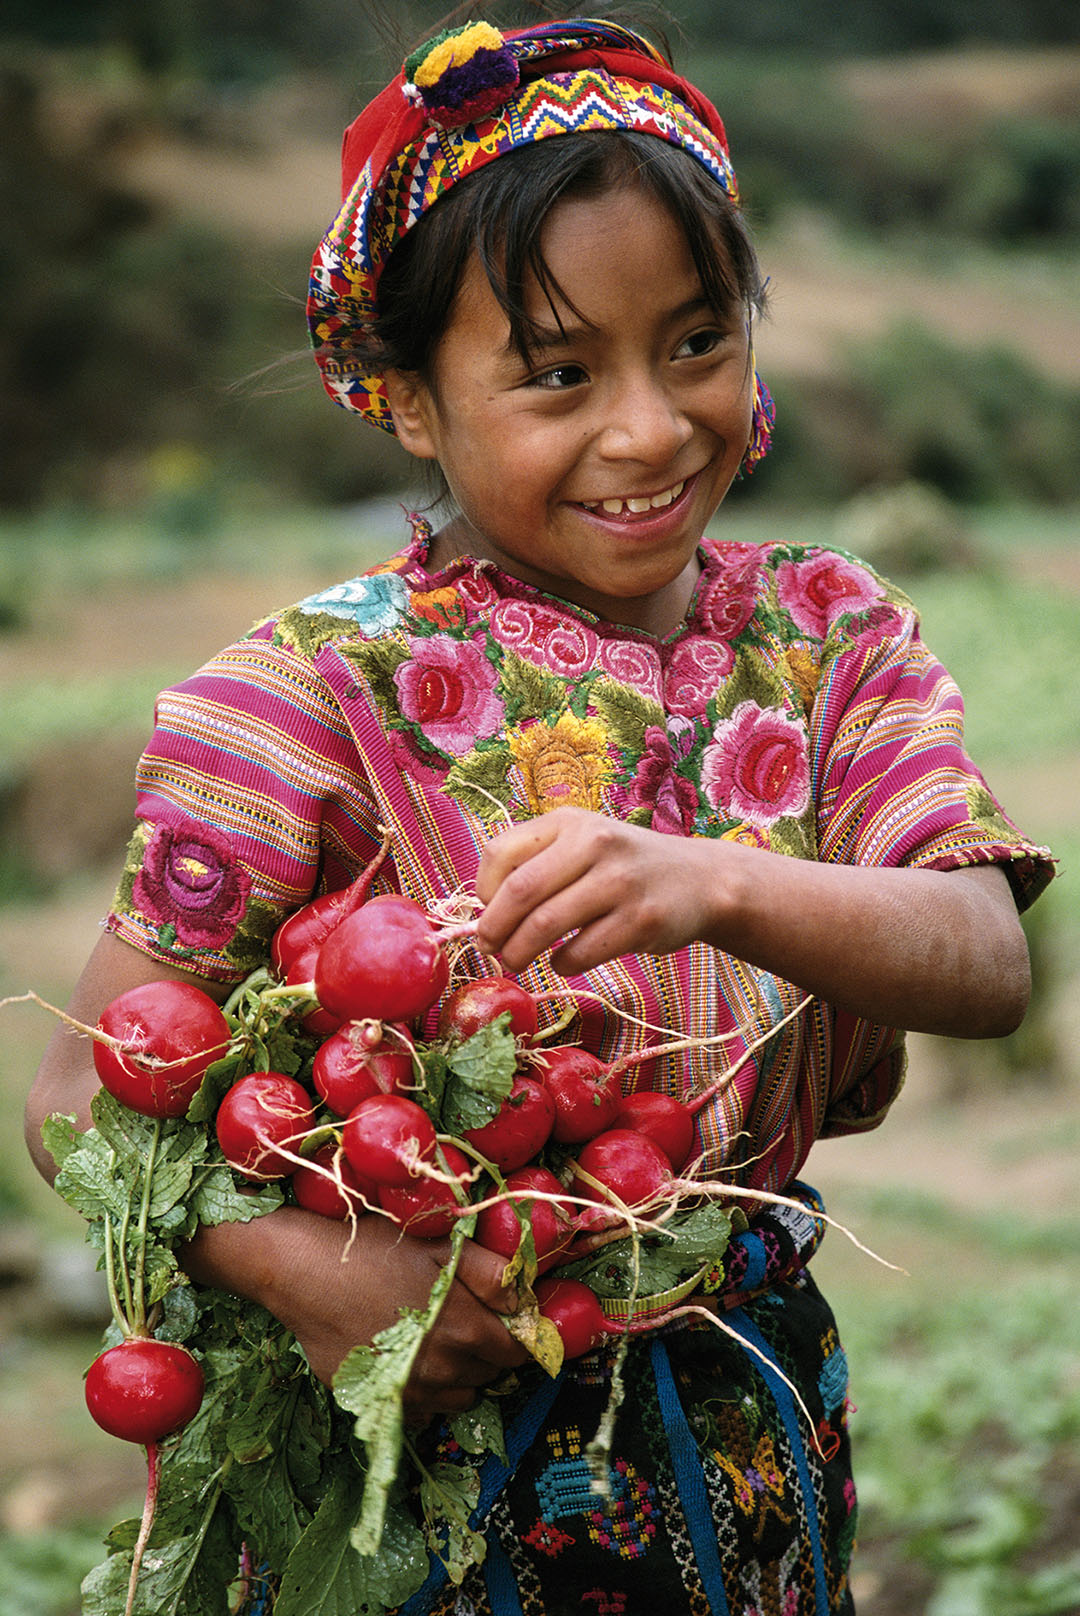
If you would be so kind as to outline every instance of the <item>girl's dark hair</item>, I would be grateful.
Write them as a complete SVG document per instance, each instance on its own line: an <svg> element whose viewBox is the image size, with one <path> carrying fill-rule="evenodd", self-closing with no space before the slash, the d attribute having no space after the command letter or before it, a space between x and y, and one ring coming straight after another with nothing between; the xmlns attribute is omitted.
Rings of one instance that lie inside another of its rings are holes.
<svg viewBox="0 0 1080 1616"><path fill-rule="evenodd" d="M512 342L526 360L536 335L525 305L529 284L539 284L556 314L556 297L577 316L542 256L542 230L549 211L558 201L594 197L625 186L638 186L669 211L685 235L707 300L720 313L741 302L749 316L764 307L764 286L757 257L740 212L692 155L655 136L620 130L585 132L569 138L550 138L515 150L457 184L396 245L380 277L374 337L369 356L374 368L414 372L431 385L435 350L450 320L457 291L473 251L477 251L493 292L508 317Z"/></svg>

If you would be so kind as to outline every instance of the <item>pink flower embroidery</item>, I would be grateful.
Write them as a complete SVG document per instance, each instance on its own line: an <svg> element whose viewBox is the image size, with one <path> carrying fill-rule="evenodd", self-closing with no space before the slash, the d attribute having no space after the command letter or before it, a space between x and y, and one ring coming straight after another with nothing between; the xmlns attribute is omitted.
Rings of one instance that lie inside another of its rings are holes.
<svg viewBox="0 0 1080 1616"><path fill-rule="evenodd" d="M902 634L904 629L904 620L900 612L890 604L883 603L873 607L857 624L852 625L862 643L867 644L877 644L889 639L895 638Z"/></svg>
<svg viewBox="0 0 1080 1616"><path fill-rule="evenodd" d="M740 703L730 718L717 724L712 741L702 759L702 785L707 799L715 808L759 826L773 825L780 817L803 814L809 803L809 769L804 732L775 709L763 709L751 700Z"/></svg>
<svg viewBox="0 0 1080 1616"><path fill-rule="evenodd" d="M716 634L724 639L732 639L744 629L753 615L757 599L757 583L762 563L760 554L752 547L727 545L716 547L716 555L719 562L702 596L699 608L699 617Z"/></svg>
<svg viewBox="0 0 1080 1616"><path fill-rule="evenodd" d="M825 638L832 624L841 615L865 611L883 599L882 587L865 568L831 552L821 552L803 561L782 563L777 569L776 578L778 600L802 632L819 639Z"/></svg>
<svg viewBox="0 0 1080 1616"><path fill-rule="evenodd" d="M496 591L484 568L484 564L477 562L468 570L464 571L456 581L457 590L473 616L483 615L489 612L496 599Z"/></svg>
<svg viewBox="0 0 1080 1616"><path fill-rule="evenodd" d="M402 662L394 672L402 715L417 725L432 744L449 753L468 752L478 739L493 736L503 724L503 704L495 693L497 673L479 646L437 634L429 638L409 639L410 660Z"/></svg>
<svg viewBox="0 0 1080 1616"><path fill-rule="evenodd" d="M598 636L588 625L542 604L511 599L500 602L490 617L491 632L497 641L534 663L564 677L578 677L596 665L599 646Z"/></svg>
<svg viewBox="0 0 1080 1616"><path fill-rule="evenodd" d="M399 729L388 729L387 734L388 745L395 764L402 775L437 788L442 785L446 777L445 766L440 768L437 760L433 755L422 750L409 734Z"/></svg>
<svg viewBox="0 0 1080 1616"><path fill-rule="evenodd" d="M675 758L669 737L660 726L651 726L645 730L645 750L639 761L636 775L630 793L634 806L652 807L651 828L668 834L689 835L693 828L698 805L698 795L693 783L675 772Z"/></svg>
<svg viewBox="0 0 1080 1616"><path fill-rule="evenodd" d="M736 656L727 641L693 636L679 642L672 652L665 675L665 705L669 713L690 717L699 716L721 682L730 673Z"/></svg>
<svg viewBox="0 0 1080 1616"><path fill-rule="evenodd" d="M655 652L647 646L631 641L614 639L600 641L599 664L614 680L631 688L660 705L661 698L658 661Z"/></svg>
<svg viewBox="0 0 1080 1616"><path fill-rule="evenodd" d="M160 927L172 927L177 941L184 947L219 948L230 941L245 910L252 878L235 857L228 837L216 828L185 818L174 824L157 824L147 845L142 866L134 880L132 897L135 907Z"/></svg>

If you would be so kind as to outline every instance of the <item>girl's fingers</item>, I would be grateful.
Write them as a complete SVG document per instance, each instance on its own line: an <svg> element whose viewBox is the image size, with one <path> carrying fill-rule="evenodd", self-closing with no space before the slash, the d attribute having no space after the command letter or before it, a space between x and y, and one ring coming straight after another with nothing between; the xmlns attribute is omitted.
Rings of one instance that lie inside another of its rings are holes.
<svg viewBox="0 0 1080 1616"><path fill-rule="evenodd" d="M489 903L506 878L518 867L548 846L559 834L559 814L550 814L500 833L486 846L481 859L476 880L477 895L484 904Z"/></svg>
<svg viewBox="0 0 1080 1616"><path fill-rule="evenodd" d="M612 842L610 820L579 810L560 810L539 821L542 831L531 838L517 834L532 827L519 827L499 838L484 855L476 890L486 906L478 922L478 943L486 951L503 957L509 969L519 969L576 928L590 922L611 906L605 894L617 872L611 868ZM499 845L512 839L508 850ZM599 868L607 860L607 870Z"/></svg>

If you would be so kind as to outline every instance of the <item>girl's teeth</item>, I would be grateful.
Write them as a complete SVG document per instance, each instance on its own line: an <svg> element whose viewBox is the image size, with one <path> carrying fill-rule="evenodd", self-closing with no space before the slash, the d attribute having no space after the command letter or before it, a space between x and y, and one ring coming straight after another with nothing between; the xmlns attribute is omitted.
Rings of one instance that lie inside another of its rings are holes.
<svg viewBox="0 0 1080 1616"><path fill-rule="evenodd" d="M671 504L682 492L686 483L682 482L649 498L631 498L626 500L608 499L596 504L584 502L589 509L602 509L606 514L619 515L627 511L633 514L643 514L652 509L661 509Z"/></svg>

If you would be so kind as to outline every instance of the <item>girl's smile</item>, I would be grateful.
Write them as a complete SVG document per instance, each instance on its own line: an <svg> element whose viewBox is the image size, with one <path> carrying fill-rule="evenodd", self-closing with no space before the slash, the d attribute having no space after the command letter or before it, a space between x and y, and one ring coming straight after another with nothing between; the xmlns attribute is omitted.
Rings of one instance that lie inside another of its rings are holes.
<svg viewBox="0 0 1080 1616"><path fill-rule="evenodd" d="M707 302L688 244L673 217L643 189L624 187L597 197L569 199L551 209L542 248L553 279L550 298L534 283L527 297L539 340L526 358L511 343L508 321L476 259L467 271L429 378L392 372L387 381L399 437L414 454L438 460L460 513L433 540L431 561L440 566L463 552L495 561L503 570L608 618L666 635L685 614L698 575L697 542L737 471L751 431L752 379L746 312L740 303L719 311Z"/></svg>

